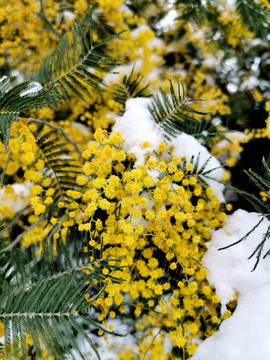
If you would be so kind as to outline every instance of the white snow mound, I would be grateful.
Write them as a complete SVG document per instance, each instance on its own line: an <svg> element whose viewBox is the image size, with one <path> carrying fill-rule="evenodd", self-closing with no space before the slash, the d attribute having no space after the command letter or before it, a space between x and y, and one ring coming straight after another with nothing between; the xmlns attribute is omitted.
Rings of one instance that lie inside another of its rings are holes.
<svg viewBox="0 0 270 360"><path fill-rule="evenodd" d="M126 110L123 117L117 119L112 132L120 131L124 140L123 149L128 152L133 153L137 159L135 166L136 167L144 165L144 160L145 154L150 152L157 148L158 146L163 140L162 132L152 119L148 107L151 103L151 99L145 98L133 98L126 101ZM145 149L143 149L141 145L147 140L151 146Z"/></svg>
<svg viewBox="0 0 270 360"><path fill-rule="evenodd" d="M216 231L208 245L208 249L203 259L203 266L208 269L207 280L215 287L222 304L222 312L226 311L226 303L231 300L233 294L237 294L238 302L236 310L231 317L223 321L218 332L204 341L198 348L191 360L243 360L252 360L256 359L265 360L270 360L270 306L270 265L269 258L261 259L255 271L252 271L256 258L248 259L251 254L260 242L270 226L270 222L266 219L244 240L236 245L224 250L217 250L241 239L261 220L261 215L256 213L249 213L243 210L238 210L229 217L224 228Z"/></svg>

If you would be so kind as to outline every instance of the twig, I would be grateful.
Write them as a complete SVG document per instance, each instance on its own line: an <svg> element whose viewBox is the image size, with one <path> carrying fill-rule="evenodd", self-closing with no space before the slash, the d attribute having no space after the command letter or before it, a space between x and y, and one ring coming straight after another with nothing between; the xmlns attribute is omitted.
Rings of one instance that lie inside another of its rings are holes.
<svg viewBox="0 0 270 360"><path fill-rule="evenodd" d="M1 175L0 182L0 186L2 189L4 180L5 173L7 169L11 156L11 152L9 149L9 153L5 166Z"/></svg>
<svg viewBox="0 0 270 360"><path fill-rule="evenodd" d="M9 245L5 248L0 251L2 252L11 251L21 240L23 237L25 235L31 230L35 227L42 221L45 219L42 215L37 221L28 227L27 228L27 229L17 236L15 240Z"/></svg>
<svg viewBox="0 0 270 360"><path fill-rule="evenodd" d="M14 218L8 223L7 224L1 232L0 230L0 236L6 231L7 231L13 228L18 220L19 220L22 215L27 215L32 212L30 205L29 205L22 209L21 211L17 212Z"/></svg>
<svg viewBox="0 0 270 360"><path fill-rule="evenodd" d="M52 32L57 38L61 39L62 37L62 36L52 25L47 18L45 14L43 3L43 0L40 0L40 11L39 13L35 13L35 15L39 17L43 22L46 26L48 30Z"/></svg>
<svg viewBox="0 0 270 360"><path fill-rule="evenodd" d="M41 21L46 25L47 29L53 33L57 38L61 39L62 37L62 36L52 25L47 18L44 11L43 0L40 0L40 11L37 13L34 12L35 15L40 18ZM21 0L21 3L25 6L30 6L29 2L27 1Z"/></svg>
<svg viewBox="0 0 270 360"><path fill-rule="evenodd" d="M65 132L61 126L53 125L50 123L46 121L41 120L32 118L31 117L27 119L29 120L27 121L42 124L43 124L53 129L58 130L60 131L67 141L71 143L75 148L80 155L82 155L82 152L77 145Z"/></svg>
<svg viewBox="0 0 270 360"><path fill-rule="evenodd" d="M154 336L152 341L150 345L146 351L145 352L143 358L143 360L145 359L147 353L150 349L150 348L153 344L158 335L161 333L161 329L160 329L155 336Z"/></svg>

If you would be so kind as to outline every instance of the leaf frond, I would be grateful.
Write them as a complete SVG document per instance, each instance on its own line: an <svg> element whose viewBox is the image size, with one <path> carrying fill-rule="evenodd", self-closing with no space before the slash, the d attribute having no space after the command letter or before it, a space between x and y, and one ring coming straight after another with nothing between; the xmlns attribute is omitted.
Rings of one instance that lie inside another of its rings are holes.
<svg viewBox="0 0 270 360"><path fill-rule="evenodd" d="M258 4L253 0L236 0L236 6L237 10L241 17L245 25L253 32L257 35L266 36L269 32L269 23L266 16L267 14L265 10Z"/></svg>
<svg viewBox="0 0 270 360"><path fill-rule="evenodd" d="M43 124L38 127L38 135L34 134L36 139L36 143L39 147L41 156L45 163L45 169L43 169L43 175L46 177L51 179L51 187L54 191L54 201L51 206L52 207L59 199L68 200L67 190L73 190L79 186L76 183L76 178L81 172L78 170L81 168L80 164L73 159L71 155L71 151L68 147L69 143L65 141L59 141L59 133L56 129L50 130L46 130L40 131L40 128L44 129L45 127Z"/></svg>
<svg viewBox="0 0 270 360"><path fill-rule="evenodd" d="M94 44L92 36L93 29L96 25L96 21L93 18L93 12L91 9L88 19L88 23L91 30L86 34L83 28L82 23L78 16L75 24L72 30L72 42L68 41L67 35L64 35L59 44L57 49L52 52L49 56L44 59L39 70L31 78L48 86L53 87L58 95L63 97L69 99L69 94L73 94L82 100L86 100L86 97L91 97L90 88L101 91L104 84L103 79L97 74L100 72L110 72L111 66L120 65L120 60L107 55L98 49L120 35L121 33L111 35L102 39L98 42Z"/></svg>
<svg viewBox="0 0 270 360"><path fill-rule="evenodd" d="M158 123L164 132L164 137L170 140L183 132L197 137L203 137L205 136L204 132L207 127L198 120L188 114L205 115L208 113L196 110L186 105L190 100L186 99L184 87L182 83L177 77L177 87L176 91L170 79L170 96L160 87L160 95L154 96L152 104L148 108L153 119L157 123ZM193 101L201 101L197 99Z"/></svg>
<svg viewBox="0 0 270 360"><path fill-rule="evenodd" d="M125 75L122 80L122 84L116 84L114 85L113 94L114 100L119 103L122 107L122 109L118 114L119 116L123 115L125 108L126 101L131 98L142 97L149 97L153 96L151 94L147 94L146 89L147 89L149 85L143 86L141 84L143 77L139 72L136 77L136 75L134 75L134 71L135 65L134 65L129 75Z"/></svg>
<svg viewBox="0 0 270 360"><path fill-rule="evenodd" d="M18 119L19 114L34 109L38 109L44 107L54 107L61 103L61 99L55 92L52 87L43 88L42 89L40 83L38 89L40 90L35 89L36 84L29 81L27 81L13 87L12 86L15 80L15 77L5 77L0 83L0 141L7 147L9 143L11 124Z"/></svg>
<svg viewBox="0 0 270 360"><path fill-rule="evenodd" d="M78 235L74 236L74 229L67 234L67 242L59 241L56 249L52 240L46 244L41 255L37 257L34 250L31 255L18 249L10 254L11 261L15 269L15 274L11 279L6 276L9 281L2 281L0 287L0 318L3 322L5 327L5 356L19 355L21 359L27 359L28 352L27 348L26 333L30 334L37 356L41 356L44 346L53 357L64 359L66 354L70 354L71 348L82 356L77 343L76 334L78 333L87 340L93 351L99 356L89 335L89 331L82 324L87 325L88 329L96 328L114 335L121 335L114 332L107 331L92 319L87 309L92 306L92 302L85 302L85 294L96 300L105 290L106 283L102 271L108 264L106 260L89 263L89 254L83 257L85 243L78 240ZM97 278L101 279L99 286L92 281Z"/></svg>
<svg viewBox="0 0 270 360"><path fill-rule="evenodd" d="M128 8L133 12L135 13L133 14L138 14L138 15L142 14L145 10L147 6L148 4L149 6L149 0L126 0L125 3Z"/></svg>

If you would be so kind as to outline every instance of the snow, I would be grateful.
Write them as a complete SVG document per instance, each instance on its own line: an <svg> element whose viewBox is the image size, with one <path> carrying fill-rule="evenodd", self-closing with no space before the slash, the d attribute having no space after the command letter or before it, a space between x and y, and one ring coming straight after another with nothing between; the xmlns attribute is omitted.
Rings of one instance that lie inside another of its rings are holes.
<svg viewBox="0 0 270 360"><path fill-rule="evenodd" d="M191 360L242 360L245 353L245 360L252 360L256 359L265 360L270 360L270 311L269 307L270 299L270 262L264 260L260 261L256 270L252 272L255 260L247 260L270 227L270 222L265 218L243 241L236 245L224 250L219 249L237 241L251 231L262 218L260 214L247 212L240 209L227 218L224 228L214 232L211 241L206 244L208 249L203 259L203 266L208 269L207 278L210 284L214 286L221 303L221 310L223 315L226 309L226 305L236 293L238 299L238 303L235 311L232 316L222 322L218 331L211 337L202 342ZM144 165L145 155L156 149L160 142L164 141L161 127L152 120L148 107L151 103L150 99L143 98L129 99L126 104L126 111L122 117L117 119L113 131L120 131L124 140L123 146L125 151L133 153L137 158L135 166ZM199 153L197 174L206 162L203 172L207 176L201 175L204 181L214 190L214 194L222 203L224 199L223 192L224 186L215 180L222 180L223 170L219 162L200 142L190 135L182 133L168 143L173 147L172 156L177 156L186 161L195 163ZM246 140L245 134L237 132L230 134L233 143ZM141 143L147 140L150 144L149 148L143 149Z"/></svg>
<svg viewBox="0 0 270 360"><path fill-rule="evenodd" d="M97 348L100 356L102 360L117 360L118 358L117 352L120 351L123 346L130 348L133 348L135 353L138 352L138 346L134 345L136 341L134 336L129 333L130 329L128 325L123 323L121 320L114 318L116 319L110 319L110 323L114 328L116 333L123 335L122 337L107 334L109 340L107 344L103 337L94 336L90 332L89 336L93 342L93 343L97 344ZM89 344L83 337L79 335L78 340L79 347L85 357L85 360L96 360L97 358ZM77 352L72 350L72 356L68 355L66 357L67 360L81 360L81 356Z"/></svg>
<svg viewBox="0 0 270 360"><path fill-rule="evenodd" d="M0 79L0 83L8 77L6 76L2 76Z"/></svg>
<svg viewBox="0 0 270 360"><path fill-rule="evenodd" d="M171 144L174 148L172 154L174 156L185 157L187 162L191 162L192 157L194 157L193 163L195 164L197 158L199 153L199 158L198 173L205 162L208 161L206 166L203 172L209 171L208 176L217 180L221 180L223 176L223 170L218 160L210 154L208 150L196 140L193 136L183 133L172 139ZM205 175L200 177L214 190L214 195L222 202L224 202L223 189L224 191L224 185L212 179L208 179Z"/></svg>
<svg viewBox="0 0 270 360"><path fill-rule="evenodd" d="M250 138L249 137L246 133L238 131L231 131L226 133L226 137L235 145L242 142L248 142L246 141ZM228 141L226 140L221 140L215 145L219 148L222 148L228 146Z"/></svg>
<svg viewBox="0 0 270 360"><path fill-rule="evenodd" d="M113 72L111 73L106 74L103 79L106 85L107 84L115 84L119 82L123 74L124 75L129 75L134 67L134 69L137 73L138 72L142 69L143 64L142 60L139 60L135 62L131 62L130 64L118 66L114 67Z"/></svg>
<svg viewBox="0 0 270 360"><path fill-rule="evenodd" d="M66 10L64 10L63 13L64 18L65 18L69 21L73 21L75 17L75 14L73 12Z"/></svg>
<svg viewBox="0 0 270 360"><path fill-rule="evenodd" d="M29 182L25 185L17 183L11 185L13 189L14 193L9 195L4 194L5 189L4 188L0 189L0 204L5 204L9 206L13 211L18 212L25 208L29 203L29 190L31 186L31 182Z"/></svg>
<svg viewBox="0 0 270 360"><path fill-rule="evenodd" d="M146 154L156 149L163 140L162 132L152 119L148 107L151 103L151 99L145 98L136 98L130 99L126 102L126 110L123 116L117 119L112 132L120 131L124 140L123 149L128 152L133 153L137 159L134 166L136 167L144 165L144 159ZM143 149L141 145L145 140L149 142L151 146L145 149Z"/></svg>
<svg viewBox="0 0 270 360"><path fill-rule="evenodd" d="M2 76L0 79L0 93L5 93L3 92L7 93L8 91L8 89L10 85L10 80L6 81L6 84L5 81L2 85L1 83L8 77L6 76Z"/></svg>
<svg viewBox="0 0 270 360"><path fill-rule="evenodd" d="M162 40L156 37L151 41L149 43L148 41L147 45L149 49L154 48L154 47L159 49L160 48L164 45L163 44ZM153 55L155 55L154 53ZM158 58L159 60L159 57Z"/></svg>
<svg viewBox="0 0 270 360"><path fill-rule="evenodd" d="M226 136L230 141L232 145L240 145L238 144L244 143L248 141L249 137L248 135L242 132L238 131L232 131L226 133ZM225 153L229 150L227 150L230 145L227 140L221 140L214 146L219 149L223 149L223 154L220 159L224 164L225 159L230 155ZM230 152L234 155L237 160L239 160L241 156L238 149L236 148L229 148Z"/></svg>
<svg viewBox="0 0 270 360"><path fill-rule="evenodd" d="M34 95L37 93L43 88L41 84L37 82L33 82L28 85L28 89L23 91L20 93L20 97L23 97L27 95L33 96Z"/></svg>
<svg viewBox="0 0 270 360"><path fill-rule="evenodd" d="M20 84L25 81L25 79L22 73L16 70L12 70L11 69L10 74L12 77L16 77L16 79L14 83L13 84L13 85L18 84Z"/></svg>
<svg viewBox="0 0 270 360"><path fill-rule="evenodd" d="M225 227L215 232L211 240L207 245L208 249L203 259L203 266L208 269L207 280L216 288L216 292L220 299L223 314L226 308L226 304L232 299L232 294L237 294L238 302L236 309L231 317L223 321L218 332L204 341L198 348L191 360L243 360L252 360L256 359L265 360L270 360L270 326L270 311L269 307L270 299L270 262L262 258L255 271L251 271L254 265L254 260L247 260L261 240L270 225L269 221L265 218L259 226L244 240L236 245L224 250L219 249L237 241L249 232L261 219L261 215L256 213L249 213L240 209L228 218Z"/></svg>
<svg viewBox="0 0 270 360"><path fill-rule="evenodd" d="M86 125L76 122L75 122L71 125L73 126L80 130L82 134L86 136L90 136L91 134L90 130L89 129Z"/></svg>
<svg viewBox="0 0 270 360"><path fill-rule="evenodd" d="M145 25L141 25L139 26L135 29L131 31L131 35L133 39L137 39L140 35L149 30L151 31L151 28L149 26Z"/></svg>
<svg viewBox="0 0 270 360"><path fill-rule="evenodd" d="M133 153L136 157L135 167L144 165L146 154L151 152L157 148L160 142L164 141L163 132L160 126L153 121L148 108L151 104L152 100L148 98L133 98L126 101L126 110L123 116L116 119L113 132L120 131L124 140L123 149L128 152ZM198 172L207 160L207 163L203 172L209 171L207 176L215 179L209 179L205 176L200 177L214 190L214 194L221 202L225 202L223 194L224 186L215 180L221 180L223 176L223 170L218 160L210 154L208 150L202 145L195 138L188 134L182 133L170 141L168 145L173 145L172 156L186 157L186 161L190 162L193 156L195 161L200 152ZM155 182L159 175L159 171L154 170L151 174ZM141 145L146 141L150 142L150 147L143 149Z"/></svg>
<svg viewBox="0 0 270 360"><path fill-rule="evenodd" d="M175 9L171 9L158 23L157 21L156 27L159 29L163 28L163 31L167 31L173 28L174 24L178 14L176 10Z"/></svg>

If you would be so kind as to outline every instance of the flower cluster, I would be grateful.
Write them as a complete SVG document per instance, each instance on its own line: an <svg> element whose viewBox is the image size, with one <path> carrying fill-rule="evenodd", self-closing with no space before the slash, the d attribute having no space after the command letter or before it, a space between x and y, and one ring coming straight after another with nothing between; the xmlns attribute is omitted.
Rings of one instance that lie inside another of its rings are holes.
<svg viewBox="0 0 270 360"><path fill-rule="evenodd" d="M151 82L153 92L160 86L169 94L170 90L167 80L177 73L192 97L207 100L194 102L191 108L205 113L204 120L210 120L214 115L236 129L241 122L237 115L245 111L246 98L250 99L266 111L265 128L249 130L245 134L235 131L228 134L229 142L215 138L209 146L212 154L222 159L225 166L233 167L239 159L243 144L253 138L270 138L270 102L265 100L265 91L261 88L245 88L246 82L256 70L256 56L252 66L237 64L230 70L230 64L243 58L254 35L248 28L234 5L230 6L223 0L204 5L209 15L202 22L198 32L192 22L178 16L168 25L164 20L174 12L180 15L182 6L176 2L140 2L146 5L145 10L137 9L134 1L118 1L98 0L94 9L94 18L97 23L93 30L93 42L101 41L103 28L108 36L114 32L126 31L102 47L103 53L123 60L124 66L115 68L108 75L95 71L109 87L102 92L93 92L88 83L84 86L91 91L92 97L85 103L72 96L69 102L57 109L38 109L26 114L49 122L49 126L64 130L58 139L73 140L83 152L73 173L63 166L68 157L62 153L54 160L56 169L54 173L38 146L37 126L24 118L12 124L9 149L0 144L0 167L3 172L1 180L0 219L7 217L12 221L7 236L16 236L14 243L24 248L34 245L38 255L49 237L57 245L58 240L66 241L72 230L84 245L84 250L93 266L100 267L103 260L107 264L93 280L93 287L104 290L97 298L91 293L85 294L85 302L95 310L93 317L109 330L113 330L113 319L129 319L136 342L133 348L113 344L111 351L118 354L118 360L190 358L195 351L199 339L203 340L215 332L223 319L229 317L237 301L229 302L226 314L221 317L219 298L206 279L207 272L201 261L213 231L223 227L230 204L224 205L194 171L194 164L177 155L171 145L162 141L154 148L142 137L140 166L136 166L136 155L128 151L120 132L109 133L117 114L125 108L112 96L115 84L122 84L123 77L129 75L134 67L134 79L140 70L142 88ZM85 15L90 14L90 0L69 0L59 3L53 0L39 1L0 1L0 65L3 75L10 74L11 65L24 75L36 69L48 52L56 48L62 35L72 38L71 29L76 19L75 12L80 17L88 37L89 24ZM261 8L270 9L267 0L258 0ZM97 334L108 344L109 340L100 329ZM243 101L235 100L234 91L244 96ZM262 200L268 200L268 193L261 192ZM43 359L52 360L45 349ZM226 171L223 180L229 180L230 172ZM232 81L234 71L238 72L236 82ZM26 341L31 348L33 340L29 337ZM0 338L3 334L3 325L0 321ZM165 348L170 343L170 356ZM80 155L70 155L72 159L78 159ZM213 26L211 18L217 20Z"/></svg>
<svg viewBox="0 0 270 360"><path fill-rule="evenodd" d="M0 163L2 168L4 168L6 163L7 163L7 166L5 173L10 176L16 173L20 167L25 171L28 167L33 165L35 162L38 148L37 148L35 139L31 131L27 125L27 118L22 118L21 120L12 124L10 134L11 138L9 144L10 156L10 160L7 162L9 154L2 144L0 144Z"/></svg>
<svg viewBox="0 0 270 360"><path fill-rule="evenodd" d="M142 335L138 340L139 348L138 357L145 353L145 359L151 358L155 352L159 352L165 337L169 334L174 351L186 354L186 359L194 353L196 346L195 338L204 338L214 333L220 321L219 300L206 280L207 270L202 268L201 259L206 249L204 243L210 239L211 231L223 227L226 216L219 201L213 194L213 190L202 186L192 171L193 164L189 163L183 166L185 159L170 155L173 149L162 142L153 152L146 154L144 166L134 167L135 159L133 154L123 151L123 141L120 133L113 133L108 136L105 130L98 129L94 135L95 141L90 143L83 155L86 161L83 166L83 174L77 177L78 184L82 186L81 190L70 192L70 196L75 200L70 204L69 215L72 225L77 224L79 231L89 238L91 260L95 259L103 246L103 256L112 267L117 260L117 267L104 270L105 279L109 280L104 293L94 304L96 310L100 311L99 321L105 326L109 324L109 319L124 313L139 319L136 323L136 330ZM127 358L129 350L125 349L118 359ZM158 324L159 332L158 337L151 329ZM149 336L152 340L152 348L148 352ZM142 143L143 148L148 144Z"/></svg>

